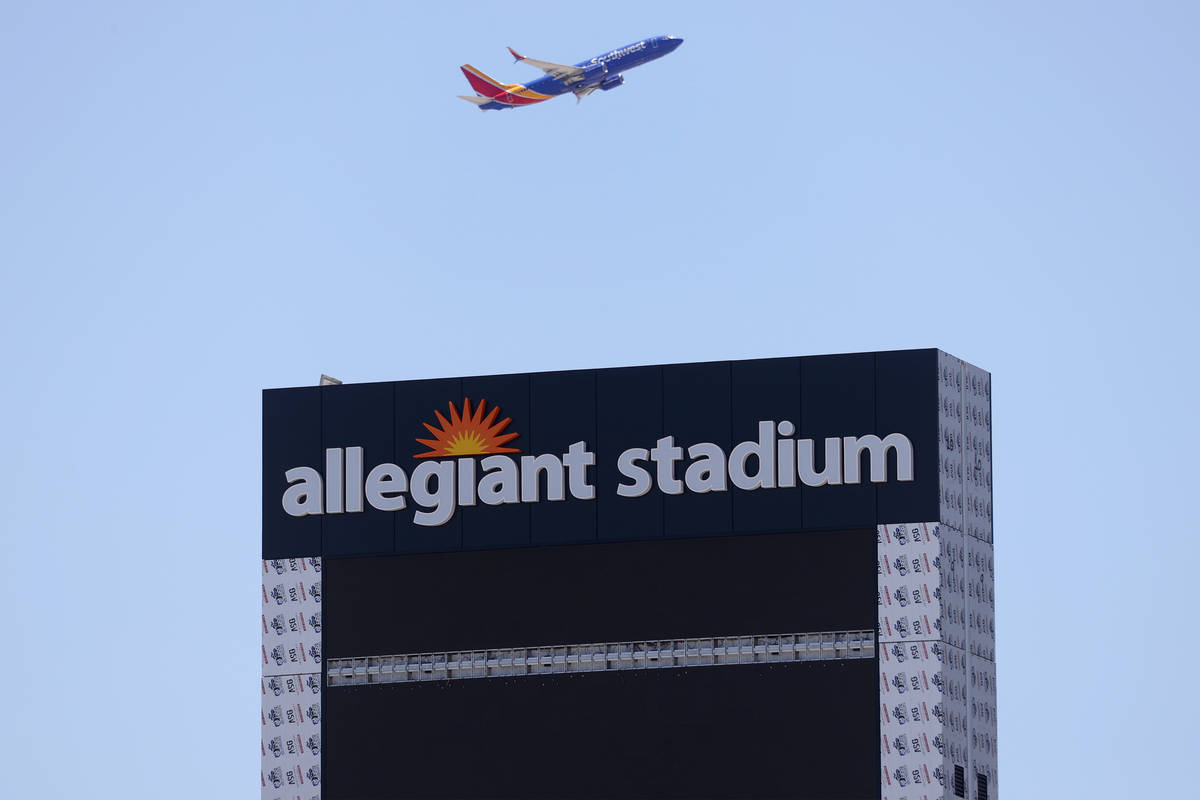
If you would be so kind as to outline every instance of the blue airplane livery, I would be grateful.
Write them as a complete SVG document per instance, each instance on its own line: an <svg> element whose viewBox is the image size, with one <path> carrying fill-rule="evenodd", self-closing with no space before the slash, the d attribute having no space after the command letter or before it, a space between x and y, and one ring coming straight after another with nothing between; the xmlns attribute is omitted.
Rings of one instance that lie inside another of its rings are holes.
<svg viewBox="0 0 1200 800"><path fill-rule="evenodd" d="M566 65L526 58L508 47L516 62L523 62L542 70L545 75L527 84L502 84L469 64L464 65L460 68L477 95L473 96L458 95L484 111L510 108L534 104L568 93L574 93L578 100L596 90L608 91L624 83L624 71L662 57L674 51L683 42L681 38L665 35L642 40L574 65Z"/></svg>

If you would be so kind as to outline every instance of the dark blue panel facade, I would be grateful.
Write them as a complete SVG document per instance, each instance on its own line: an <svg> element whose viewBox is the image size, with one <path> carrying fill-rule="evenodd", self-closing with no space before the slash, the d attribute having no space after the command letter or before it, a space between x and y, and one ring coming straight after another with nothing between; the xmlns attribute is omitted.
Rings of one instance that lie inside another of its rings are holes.
<svg viewBox="0 0 1200 800"><path fill-rule="evenodd" d="M797 431L802 417L800 358L741 361L732 362L732 387L731 398L733 419L740 421L772 420L778 423L791 422ZM802 492L794 488L771 491L732 491L733 517L733 531L739 533L756 533L798 529L802 527ZM734 439L740 441L757 436L753 426L735 431ZM777 462L775 480L778 485L781 479Z"/></svg>
<svg viewBox="0 0 1200 800"><path fill-rule="evenodd" d="M689 446L698 443L714 443L728 453L732 448L730 392L730 361L663 366L663 394L664 400L663 431L674 437L675 445L683 450L684 460L675 470L677 480L684 481ZM732 525L732 505L730 491L695 493L685 491L681 494L665 496L665 535L669 537L724 534L730 532ZM749 436L752 431L738 424L737 429Z"/></svg>
<svg viewBox="0 0 1200 800"><path fill-rule="evenodd" d="M658 798L790 798L794 800L866 800L879 797L878 672L873 659L853 661L618 671L593 674L333 688L326 690L322 796L328 800L400 798Z"/></svg>
<svg viewBox="0 0 1200 800"><path fill-rule="evenodd" d="M448 415L448 403L453 402L459 407L464 398L461 378L403 382L395 384L395 436L398 462L411 467L415 462L413 456L428 449L416 442L416 438L427 438L431 435L422 423L436 424L435 410ZM412 505L410 497L407 510L395 512L395 530L394 549L395 553L437 552L459 550L462 546L462 519L459 514L440 527L426 527L413 523Z"/></svg>
<svg viewBox="0 0 1200 800"><path fill-rule="evenodd" d="M564 456L572 444L583 440L589 444L596 442L596 373L592 371L541 373L530 375L531 415L529 450L533 453L550 453ZM531 544L580 543L596 541L597 507L594 501L575 499L568 490L563 501L545 501L531 505ZM593 466L576 469L594 490L597 469Z"/></svg>
<svg viewBox="0 0 1200 800"><path fill-rule="evenodd" d="M938 405L938 382L936 350L881 352L876 357L876 407L875 429L879 431L906 431L914 447L914 473L920 479L911 483L888 482L876 485L877 519L882 522L937 519L937 516L921 516L938 505L938 483L936 479L922 480L936 474L938 469L937 414L929 412Z"/></svg>
<svg viewBox="0 0 1200 800"><path fill-rule="evenodd" d="M873 629L876 624L876 532L872 529L815 532L799 537L791 533L603 543L590 546L556 546L379 558L331 559L323 569L326 593L324 647L328 658L529 646L539 644L671 639L756 632L828 631ZM420 613L396 615L405 598L427 598Z"/></svg>
<svg viewBox="0 0 1200 800"><path fill-rule="evenodd" d="M372 464L395 461L394 383L370 383L321 387L322 413L322 449L342 448L347 496L343 497L343 507L348 510L338 514L326 513L322 518L323 553L327 555L392 553L396 514L377 510L358 498L357 503L362 512L348 513L356 498L348 495L356 494L360 499L363 474L354 481L353 454L345 454L347 444L362 448L362 469L369 469Z"/></svg>
<svg viewBox="0 0 1200 800"><path fill-rule="evenodd" d="M826 438L875 432L875 353L805 357L801 361L802 392L801 397L802 411L800 436L815 441L818 465L824 466L824 450L822 446ZM875 524L876 519L875 486L869 483L848 485L844 484L802 488L804 528L818 529Z"/></svg>
<svg viewBox="0 0 1200 800"><path fill-rule="evenodd" d="M532 543L531 520L532 503L515 503L492 506L478 504L473 507L460 509L463 528L463 549L485 549L491 547L525 546ZM520 435L508 444L521 450L521 454L510 454L514 460L519 460L522 455L531 453L529 438L531 413L530 374L520 374L467 378L463 379L463 395L474 403L480 398L500 407L498 419L512 418L505 432L516 432Z"/></svg>
<svg viewBox="0 0 1200 800"><path fill-rule="evenodd" d="M264 391L263 480L263 554L268 558L433 552L591 542L865 527L884 522L937 519L937 350L919 350L459 378ZM486 458L501 451L446 451L421 459L431 449L416 439L434 439L426 424L441 431L452 402L460 414L465 399L499 409L497 420L512 419L502 433L518 434L503 446L519 451L503 454L519 472L522 458L553 456L563 462L571 444L582 441L595 463L586 469L588 496L547 500L548 478L539 472L537 502L484 502L474 494ZM302 466L326 473L327 449L363 447L363 473L378 465L392 464L410 480L403 510L290 516L282 506L286 470ZM889 451L887 482L870 482L868 454L860 456L861 482L845 483L840 468L829 485L807 485L786 475L787 450L772 450L773 474L764 474L759 452L782 441L812 440L815 470L825 468L825 438L885 436L900 433L913 445L913 481L897 481L896 454ZM692 445L713 444L729 458L743 442L744 489L725 471L723 491L664 493L661 478L686 483ZM683 455L673 466L651 461L651 452L663 437L671 437ZM426 495L413 484L442 461L444 470L422 482ZM626 452L624 475L617 463Z"/></svg>
<svg viewBox="0 0 1200 800"><path fill-rule="evenodd" d="M284 473L290 468L298 466L321 467L323 458L321 434L322 421L320 388L315 387L268 390L263 392L263 455L262 546L264 559L314 555L322 552L322 516L291 517L283 510L282 499L288 484Z"/></svg>
<svg viewBox="0 0 1200 800"><path fill-rule="evenodd" d="M879 797L879 677L875 658L649 669L324 688L323 796L331 798L438 797L474 798L752 797L862 800ZM869 630L876 626L876 533L870 529L789 534L678 539L386 557L330 559L325 565L324 648L326 659L574 643L680 639L734 633Z"/></svg>
<svg viewBox="0 0 1200 800"><path fill-rule="evenodd" d="M661 367L635 367L597 371L597 506L598 540L628 540L658 538L663 536L663 496L657 490L636 498L617 496L617 486L628 481L620 478L616 465L617 455L625 449L636 446L649 449L663 430L663 391Z"/></svg>

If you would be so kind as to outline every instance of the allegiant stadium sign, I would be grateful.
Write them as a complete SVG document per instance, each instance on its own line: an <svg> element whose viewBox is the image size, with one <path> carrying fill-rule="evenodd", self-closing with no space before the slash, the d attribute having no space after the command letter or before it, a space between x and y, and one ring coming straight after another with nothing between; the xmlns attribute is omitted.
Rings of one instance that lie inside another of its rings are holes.
<svg viewBox="0 0 1200 800"><path fill-rule="evenodd" d="M486 402L481 400L475 408L465 399L461 415L451 402L449 419L435 411L439 426L423 423L433 438L415 440L430 449L413 457L423 461L410 472L395 463L380 463L367 470L363 446L326 448L324 474L309 465L287 469L282 506L291 517L362 512L368 507L386 512L401 511L414 504L413 521L421 526L439 526L451 521L458 507L564 501L568 495L575 500L595 500L596 491L590 470L597 463L585 440L574 442L562 454L516 455L521 449L508 446L519 434L505 431L512 419L497 420L498 406L485 415ZM760 420L757 439L737 443L728 453L716 443L677 444L673 435L659 437L652 447L632 447L620 452L615 464L621 478L615 494L628 498L640 497L656 489L666 495L728 491L730 485L745 491L861 484L863 456L867 455L866 483L886 483L890 450L894 455L896 481L913 481L913 447L908 437L899 433L830 437L822 441L822 468L817 469L817 440L792 438L796 427L789 420Z"/></svg>

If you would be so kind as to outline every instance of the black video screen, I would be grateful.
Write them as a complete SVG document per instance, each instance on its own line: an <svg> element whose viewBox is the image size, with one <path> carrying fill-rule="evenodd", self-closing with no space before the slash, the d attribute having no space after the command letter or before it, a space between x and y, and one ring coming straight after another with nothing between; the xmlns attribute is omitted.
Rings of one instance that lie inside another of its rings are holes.
<svg viewBox="0 0 1200 800"><path fill-rule="evenodd" d="M638 669L325 687L323 706L323 798L403 798L789 797L857 800L879 797L878 673L875 658ZM874 630L876 621L875 531L859 530L664 540L365 558L327 558L324 570L324 651L326 659L435 652L706 637Z"/></svg>

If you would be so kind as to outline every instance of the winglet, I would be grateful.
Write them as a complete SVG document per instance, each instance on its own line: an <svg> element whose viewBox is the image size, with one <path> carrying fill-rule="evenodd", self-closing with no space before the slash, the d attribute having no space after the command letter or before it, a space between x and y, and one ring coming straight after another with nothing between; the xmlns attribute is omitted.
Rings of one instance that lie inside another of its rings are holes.
<svg viewBox="0 0 1200 800"><path fill-rule="evenodd" d="M508 51L511 53L514 58L514 63L521 61L525 59L525 57L516 52L513 48L507 47Z"/></svg>

